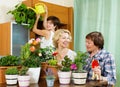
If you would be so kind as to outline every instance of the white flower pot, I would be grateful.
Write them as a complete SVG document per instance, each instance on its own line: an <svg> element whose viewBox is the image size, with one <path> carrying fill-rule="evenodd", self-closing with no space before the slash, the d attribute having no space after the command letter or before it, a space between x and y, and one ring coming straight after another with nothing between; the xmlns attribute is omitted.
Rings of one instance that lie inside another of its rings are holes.
<svg viewBox="0 0 120 87"><path fill-rule="evenodd" d="M75 78L86 78L87 77L87 73L85 72L82 73L82 72L78 73L72 73L72 77Z"/></svg>
<svg viewBox="0 0 120 87"><path fill-rule="evenodd" d="M5 75L6 81L6 82L8 85L12 85L17 84L17 81L18 75Z"/></svg>
<svg viewBox="0 0 120 87"><path fill-rule="evenodd" d="M39 68L29 68L27 72L28 75L29 73L30 79L30 83L38 83L39 80L41 67L37 67Z"/></svg>
<svg viewBox="0 0 120 87"><path fill-rule="evenodd" d="M28 75L24 76L18 76L19 87L28 87L30 84L30 76Z"/></svg>
<svg viewBox="0 0 120 87"><path fill-rule="evenodd" d="M65 72L59 71L58 74L60 84L69 84L71 79L71 71L67 72Z"/></svg>
<svg viewBox="0 0 120 87"><path fill-rule="evenodd" d="M74 84L85 84L86 83L87 73L88 72L82 72L78 73L72 73L73 80Z"/></svg>

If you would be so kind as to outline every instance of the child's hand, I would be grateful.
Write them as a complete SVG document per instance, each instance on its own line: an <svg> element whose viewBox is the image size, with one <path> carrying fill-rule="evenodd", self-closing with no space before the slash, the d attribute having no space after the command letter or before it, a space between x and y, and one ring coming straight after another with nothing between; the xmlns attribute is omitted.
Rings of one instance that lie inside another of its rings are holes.
<svg viewBox="0 0 120 87"><path fill-rule="evenodd" d="M48 9L46 5L44 5L45 13L48 13Z"/></svg>

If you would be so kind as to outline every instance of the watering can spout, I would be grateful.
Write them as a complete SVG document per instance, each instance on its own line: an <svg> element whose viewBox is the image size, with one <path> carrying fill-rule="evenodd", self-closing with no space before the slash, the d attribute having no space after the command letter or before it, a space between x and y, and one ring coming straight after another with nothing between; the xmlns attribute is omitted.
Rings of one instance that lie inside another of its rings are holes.
<svg viewBox="0 0 120 87"><path fill-rule="evenodd" d="M34 11L36 14L37 12L35 11L37 10L31 7L28 7L28 9L30 9Z"/></svg>
<svg viewBox="0 0 120 87"><path fill-rule="evenodd" d="M29 7L28 8L33 10L36 14L40 14L45 13L45 4L41 3L37 3L36 5L35 3L35 8Z"/></svg>

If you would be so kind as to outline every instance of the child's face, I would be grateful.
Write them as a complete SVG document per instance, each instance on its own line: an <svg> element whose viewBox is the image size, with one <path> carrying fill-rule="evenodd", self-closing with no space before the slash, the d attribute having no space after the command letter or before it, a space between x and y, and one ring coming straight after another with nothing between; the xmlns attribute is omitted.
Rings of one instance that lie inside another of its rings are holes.
<svg viewBox="0 0 120 87"><path fill-rule="evenodd" d="M56 26L55 27L53 23L50 19L48 22L47 20L47 29L50 30L54 30Z"/></svg>

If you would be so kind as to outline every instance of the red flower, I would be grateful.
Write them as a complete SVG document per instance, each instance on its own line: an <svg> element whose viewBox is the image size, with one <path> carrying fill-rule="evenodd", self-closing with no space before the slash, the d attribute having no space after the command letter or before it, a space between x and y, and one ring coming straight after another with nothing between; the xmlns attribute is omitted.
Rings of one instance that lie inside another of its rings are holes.
<svg viewBox="0 0 120 87"><path fill-rule="evenodd" d="M59 53L57 52L55 52L51 55L55 56Z"/></svg>
<svg viewBox="0 0 120 87"><path fill-rule="evenodd" d="M99 64L98 60L93 60L92 63L92 68L94 68L98 66L99 66Z"/></svg>

